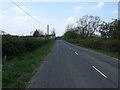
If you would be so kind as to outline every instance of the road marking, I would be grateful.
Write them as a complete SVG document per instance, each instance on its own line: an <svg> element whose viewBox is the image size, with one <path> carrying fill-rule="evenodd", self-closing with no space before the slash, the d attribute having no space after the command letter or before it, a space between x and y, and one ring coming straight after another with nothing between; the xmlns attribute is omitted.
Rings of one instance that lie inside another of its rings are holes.
<svg viewBox="0 0 120 90"><path fill-rule="evenodd" d="M76 51L75 53L78 55L78 53Z"/></svg>
<svg viewBox="0 0 120 90"><path fill-rule="evenodd" d="M104 74L94 66L91 66L104 77L106 78L108 77Z"/></svg>

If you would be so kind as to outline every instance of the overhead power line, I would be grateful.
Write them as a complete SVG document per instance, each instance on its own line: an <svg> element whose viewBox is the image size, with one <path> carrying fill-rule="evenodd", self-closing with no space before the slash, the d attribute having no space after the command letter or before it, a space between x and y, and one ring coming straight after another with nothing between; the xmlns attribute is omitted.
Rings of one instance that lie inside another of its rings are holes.
<svg viewBox="0 0 120 90"><path fill-rule="evenodd" d="M18 5L12 0L9 0L20 9L27 15L29 16L36 21L44 26L45 25L31 15L26 11Z"/></svg>

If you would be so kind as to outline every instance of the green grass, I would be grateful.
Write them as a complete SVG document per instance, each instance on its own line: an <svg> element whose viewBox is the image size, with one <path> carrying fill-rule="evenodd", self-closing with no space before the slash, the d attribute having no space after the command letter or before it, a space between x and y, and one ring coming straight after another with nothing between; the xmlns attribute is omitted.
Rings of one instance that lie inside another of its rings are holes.
<svg viewBox="0 0 120 90"><path fill-rule="evenodd" d="M40 63L51 50L54 44L54 41L52 41L50 42L49 43L45 45L40 48L37 49L32 52L27 53L22 55L18 57L16 57L8 61L5 68L3 70L3 84L2 82L3 88L23 88L25 87L27 83L36 71L36 67L37 69L40 65Z"/></svg>
<svg viewBox="0 0 120 90"><path fill-rule="evenodd" d="M99 49L95 49L83 46L79 44L71 43L73 44L81 47L84 48L98 52L112 57L116 58L120 60L120 54L117 53L119 52L114 53L116 52L111 52L104 50Z"/></svg>

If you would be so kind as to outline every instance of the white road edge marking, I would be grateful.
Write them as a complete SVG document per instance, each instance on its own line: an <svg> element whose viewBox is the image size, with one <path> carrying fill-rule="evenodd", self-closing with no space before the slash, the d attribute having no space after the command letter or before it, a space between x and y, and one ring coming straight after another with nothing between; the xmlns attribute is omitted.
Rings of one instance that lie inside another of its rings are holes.
<svg viewBox="0 0 120 90"><path fill-rule="evenodd" d="M75 53L78 55L78 53L76 51Z"/></svg>
<svg viewBox="0 0 120 90"><path fill-rule="evenodd" d="M95 70L99 72L103 77L107 78L108 77L104 74L94 66L92 66Z"/></svg>

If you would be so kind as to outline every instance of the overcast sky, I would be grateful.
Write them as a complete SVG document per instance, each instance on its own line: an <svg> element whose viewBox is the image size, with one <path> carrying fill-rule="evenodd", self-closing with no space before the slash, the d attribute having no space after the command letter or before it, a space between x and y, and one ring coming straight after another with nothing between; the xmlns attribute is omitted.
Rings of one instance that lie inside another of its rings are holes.
<svg viewBox="0 0 120 90"><path fill-rule="evenodd" d="M113 19L118 18L118 3L116 2L16 2L16 4L20 6L20 7L31 15L37 20L40 22L35 21L34 19L27 15L21 10L11 2L5 2L0 4L1 9L0 12L0 30L6 31L8 33L15 35L30 35L30 32L35 31L33 30L40 28L45 34L46 32L46 25L49 24L50 26L50 30L52 30L52 28L55 28L57 36L58 35L63 35L66 29L66 25L68 24L72 24L75 26L78 19L87 14L89 15L98 16L103 20L107 22L109 22Z"/></svg>

